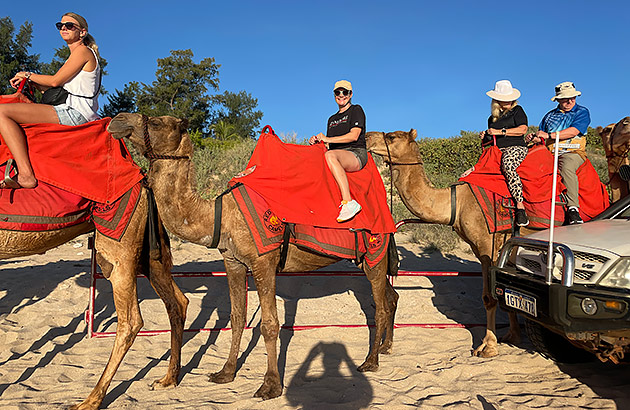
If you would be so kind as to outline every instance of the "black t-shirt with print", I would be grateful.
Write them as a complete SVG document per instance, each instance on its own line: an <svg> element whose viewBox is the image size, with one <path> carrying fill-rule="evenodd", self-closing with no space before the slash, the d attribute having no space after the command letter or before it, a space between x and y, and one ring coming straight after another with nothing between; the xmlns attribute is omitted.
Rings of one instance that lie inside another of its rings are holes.
<svg viewBox="0 0 630 410"><path fill-rule="evenodd" d="M496 122L492 122L492 116L489 117L488 122L488 128L492 128L500 130L504 128L508 129L515 128L521 125L528 125L528 119L523 109L520 105L516 105L514 108L499 118ZM504 136L499 133L496 137L496 144L498 148L503 148L511 146L527 146L522 134L521 136Z"/></svg>
<svg viewBox="0 0 630 410"><path fill-rule="evenodd" d="M359 127L361 130L360 134L357 140L349 143L329 143L329 149L366 148L365 131L366 130L365 123L366 121L364 111L360 105L351 105L346 111L332 115L328 120L327 132L326 136L332 138L350 133L351 128Z"/></svg>

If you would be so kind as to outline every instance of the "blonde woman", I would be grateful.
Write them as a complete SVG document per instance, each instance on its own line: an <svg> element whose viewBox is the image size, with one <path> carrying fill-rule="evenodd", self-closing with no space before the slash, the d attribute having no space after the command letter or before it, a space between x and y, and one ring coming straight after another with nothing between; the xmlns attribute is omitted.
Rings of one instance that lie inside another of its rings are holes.
<svg viewBox="0 0 630 410"><path fill-rule="evenodd" d="M89 34L87 21L81 16L75 13L66 13L56 25L62 38L67 44L71 55L54 75L46 75L28 72L19 72L9 81L15 89L23 79L27 79L33 83L38 90L44 91L54 87L63 87L68 96L52 105L44 104L0 104L0 133L15 160L18 172L17 179L8 177L0 181L0 188L35 188L38 183L30 162L25 135L19 124L32 123L48 123L70 125L77 125L98 119L98 94L100 86L100 67L98 61L98 49L93 37Z"/></svg>
<svg viewBox="0 0 630 410"><path fill-rule="evenodd" d="M508 189L516 204L515 220L516 226L527 226L529 221L524 208L522 182L517 172L519 166L525 158L528 151L524 136L527 132L528 126L527 116L517 100L521 94L519 90L512 87L510 80L501 80L496 82L494 89L485 93L492 98L491 107L491 114L488 120L488 129L479 134L484 140L491 141L502 151L501 166L502 172L505 176Z"/></svg>

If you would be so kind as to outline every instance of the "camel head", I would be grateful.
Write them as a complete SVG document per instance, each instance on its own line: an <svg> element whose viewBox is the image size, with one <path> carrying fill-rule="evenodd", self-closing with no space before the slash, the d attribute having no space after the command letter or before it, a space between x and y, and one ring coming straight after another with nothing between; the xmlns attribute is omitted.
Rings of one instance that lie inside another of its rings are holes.
<svg viewBox="0 0 630 410"><path fill-rule="evenodd" d="M611 157L617 155L623 155L628 153L628 149L630 146L630 117L625 117L615 124L610 124L603 128L600 125L596 130L601 137L603 146L607 157Z"/></svg>
<svg viewBox="0 0 630 410"><path fill-rule="evenodd" d="M127 137L138 150L147 156L148 147L145 142L145 132L148 133L151 148L156 155L179 156L192 156L193 146L187 132L188 122L171 116L151 117L147 117L146 128L144 123L142 114L121 113L114 117L107 128L108 132L116 139Z"/></svg>
<svg viewBox="0 0 630 410"><path fill-rule="evenodd" d="M387 133L379 132L366 132L366 138L367 148L373 154L381 155L387 162L388 158L392 163L413 163L422 162L419 149L416 141L417 133L416 129L412 129L408 132L402 131L396 131Z"/></svg>

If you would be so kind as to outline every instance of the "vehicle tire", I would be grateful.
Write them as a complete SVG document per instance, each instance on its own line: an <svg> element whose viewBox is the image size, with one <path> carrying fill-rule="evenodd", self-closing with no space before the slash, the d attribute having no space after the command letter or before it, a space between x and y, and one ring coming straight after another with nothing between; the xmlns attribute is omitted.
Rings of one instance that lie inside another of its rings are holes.
<svg viewBox="0 0 630 410"><path fill-rule="evenodd" d="M575 346L562 336L555 333L536 322L529 320L525 320L525 327L527 335L537 351L544 357L560 363L565 363L569 364L590 362L594 360L595 356L591 353Z"/></svg>

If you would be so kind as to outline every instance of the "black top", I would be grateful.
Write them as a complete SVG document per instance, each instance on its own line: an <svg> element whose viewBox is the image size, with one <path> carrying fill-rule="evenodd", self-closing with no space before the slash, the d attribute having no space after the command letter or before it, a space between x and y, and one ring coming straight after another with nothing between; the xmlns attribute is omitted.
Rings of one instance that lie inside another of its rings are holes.
<svg viewBox="0 0 630 410"><path fill-rule="evenodd" d="M356 141L345 143L329 143L329 149L366 148L365 130L366 130L365 122L366 122L364 111L360 105L351 105L347 110L341 113L338 112L330 117L328 120L327 132L326 136L330 138L348 134L352 128L359 127L361 130L359 137Z"/></svg>
<svg viewBox="0 0 630 410"><path fill-rule="evenodd" d="M515 107L500 117L496 122L492 122L492 116L489 117L488 122L488 128L500 129L504 128L508 129L515 128L521 125L528 125L528 119L523 109L520 105L516 105ZM526 146L526 142L523 138L524 134L520 136L504 136L499 133L496 137L496 143L497 147L502 148L512 146ZM490 135L490 141L492 138Z"/></svg>

